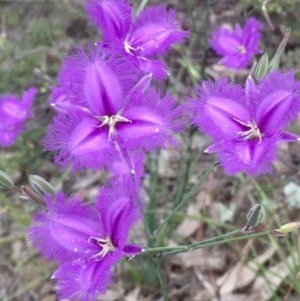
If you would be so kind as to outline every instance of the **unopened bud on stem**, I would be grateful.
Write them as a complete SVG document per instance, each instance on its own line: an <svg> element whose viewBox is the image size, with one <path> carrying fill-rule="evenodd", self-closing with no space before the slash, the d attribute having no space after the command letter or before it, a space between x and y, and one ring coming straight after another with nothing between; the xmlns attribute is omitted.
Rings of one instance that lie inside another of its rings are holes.
<svg viewBox="0 0 300 301"><path fill-rule="evenodd" d="M8 190L12 188L13 188L14 184L12 180L7 174L0 170L0 190Z"/></svg>
<svg viewBox="0 0 300 301"><path fill-rule="evenodd" d="M259 204L256 204L252 206L247 215L247 225L248 225L254 228L256 227L263 221L265 216L265 212L263 206Z"/></svg>
<svg viewBox="0 0 300 301"><path fill-rule="evenodd" d="M42 197L44 197L45 194L51 194L51 195L55 194L55 190L52 185L43 178L37 175L29 175L28 178L30 187L34 190L33 191L40 195Z"/></svg>

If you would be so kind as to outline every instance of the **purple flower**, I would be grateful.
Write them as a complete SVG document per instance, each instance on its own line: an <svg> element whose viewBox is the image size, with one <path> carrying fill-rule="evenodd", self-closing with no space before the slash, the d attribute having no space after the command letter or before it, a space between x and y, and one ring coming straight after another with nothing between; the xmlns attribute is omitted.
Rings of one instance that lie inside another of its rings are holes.
<svg viewBox="0 0 300 301"><path fill-rule="evenodd" d="M154 89L149 87L152 79L151 75L147 75L138 80L132 66L127 64L124 59L113 56L99 46L89 57L82 51L75 56L68 59L65 65L65 75L69 74L73 85L68 85L66 94L76 96L73 109L71 105L66 106L65 112L58 115L50 126L48 134L45 140L46 148L57 152L54 162L63 167L73 164L73 171L84 167L97 169L109 165L120 152L124 158L129 150L141 149L146 150L155 149L160 146L164 147L169 143L175 143L172 133L180 130L181 126L180 117L183 109L175 107L175 100L168 95L162 98Z"/></svg>
<svg viewBox="0 0 300 301"><path fill-rule="evenodd" d="M107 286L111 284L113 266L124 257L133 256L142 252L143 248L139 245L127 243L130 230L135 223L142 218L141 210L140 197L135 184L130 178L121 178L111 183L111 187L102 189L97 202L91 206L75 198L68 199L61 193L53 197L48 195L46 199L47 205L47 211L38 213L34 219L34 224L29 231L30 238L34 244L46 258L59 262L60 266L53 276L57 281L60 298L69 298L73 300L91 301L97 299L98 294L105 292Z"/></svg>
<svg viewBox="0 0 300 301"><path fill-rule="evenodd" d="M273 72L264 78L256 85L253 80L249 77L244 88L229 83L227 79L221 79L214 83L207 81L197 88L197 99L191 100L191 108L194 113L194 124L213 138L214 144L207 148L206 152L219 154L221 163L228 174L235 174L242 171L254 175L271 171L271 163L276 157L278 147L281 141L298 141L298 136L284 131L288 124L296 118L300 108L300 82L295 80L293 72L283 74L279 72Z"/></svg>
<svg viewBox="0 0 300 301"><path fill-rule="evenodd" d="M28 118L32 117L31 108L33 104L35 97L37 93L37 89L33 87L24 92L22 99L20 100L17 96L9 94L4 95L0 95L0 114L1 118L0 127L0 146L6 147L10 147L15 141L21 132L26 130L25 122Z"/></svg>
<svg viewBox="0 0 300 301"><path fill-rule="evenodd" d="M243 28L236 24L234 31L224 27L220 27L215 30L212 34L212 38L210 42L211 46L215 52L219 55L223 57L219 62L229 68L240 69L246 68L251 62L254 56L255 55L261 53L261 50L259 49L261 37L261 33L263 26L261 22L254 18L249 18L246 22L245 27Z"/></svg>
<svg viewBox="0 0 300 301"><path fill-rule="evenodd" d="M158 60L153 60L153 58L159 55L163 55L167 50L171 49L174 44L180 43L188 36L188 32L182 31L180 22L176 20L176 14L174 10L169 10L164 6L152 7L146 8L134 21L132 17L133 14L131 4L126 0L89 0L87 7L88 14L95 25L101 29L103 33L104 43L124 54L142 71L146 73L152 73L155 78L162 79L167 76L167 70L165 64Z"/></svg>

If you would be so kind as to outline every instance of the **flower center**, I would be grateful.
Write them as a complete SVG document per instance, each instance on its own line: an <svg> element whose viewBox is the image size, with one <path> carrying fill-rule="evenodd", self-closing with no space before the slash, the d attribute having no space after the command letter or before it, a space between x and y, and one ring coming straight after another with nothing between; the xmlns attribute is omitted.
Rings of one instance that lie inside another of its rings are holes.
<svg viewBox="0 0 300 301"><path fill-rule="evenodd" d="M239 47L238 45L238 50L240 54L245 54L247 52L245 46L241 45Z"/></svg>
<svg viewBox="0 0 300 301"><path fill-rule="evenodd" d="M133 54L132 52L140 50L140 49L143 50L143 48L142 47L137 45L138 46L133 46L134 38L133 38L130 40L126 39L124 42L124 46L125 50L128 54Z"/></svg>
<svg viewBox="0 0 300 301"><path fill-rule="evenodd" d="M88 240L88 242L94 242L102 248L101 251L96 254L92 255L92 258L96 260L97 261L101 261L109 252L113 252L117 249L116 248L111 241L109 237L107 237L104 239L96 237L90 237Z"/></svg>
<svg viewBox="0 0 300 301"><path fill-rule="evenodd" d="M104 116L96 116L96 117L101 123L98 127L100 128L106 125L107 126L109 127L108 137L108 141L111 141L116 135L116 124L119 122L132 122L132 121L122 116L118 115L114 115L110 116L106 115Z"/></svg>
<svg viewBox="0 0 300 301"><path fill-rule="evenodd" d="M234 118L233 118L234 120L248 129L244 131L236 131L238 139L243 140L248 140L258 138L259 140L259 144L261 144L263 135L255 122L249 122L251 121L246 122L246 123L238 119Z"/></svg>

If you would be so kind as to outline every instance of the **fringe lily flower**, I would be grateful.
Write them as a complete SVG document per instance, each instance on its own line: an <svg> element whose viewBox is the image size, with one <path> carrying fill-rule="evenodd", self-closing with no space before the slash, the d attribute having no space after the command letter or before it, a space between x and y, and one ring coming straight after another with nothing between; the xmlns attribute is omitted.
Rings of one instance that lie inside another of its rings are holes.
<svg viewBox="0 0 300 301"><path fill-rule="evenodd" d="M211 46L215 52L219 55L223 57L219 62L229 68L238 69L236 70L246 68L250 64L252 60L255 55L261 53L260 49L259 49L261 37L261 33L263 26L261 22L254 18L249 18L246 23L243 29L237 24L233 31L224 27L220 27L212 33L212 38L210 42Z"/></svg>
<svg viewBox="0 0 300 301"><path fill-rule="evenodd" d="M166 6L149 7L142 11L136 19L132 18L133 12L130 3L126 0L88 0L87 10L89 15L94 24L102 30L104 39L104 43L126 55L142 72L148 73L152 73L155 78L162 79L167 76L167 70L164 63L158 60L152 60L157 56L162 55L174 45L183 41L187 37L188 32L182 30L180 22L176 20L176 13L172 10L167 10Z"/></svg>
<svg viewBox="0 0 300 301"><path fill-rule="evenodd" d="M171 132L180 130L181 126L180 117L182 109L175 106L175 100L168 95L162 98L160 94L150 87L152 76L147 75L138 80L133 68L121 58L116 58L101 48L97 48L89 57L82 51L75 56L67 60L65 73L73 80L72 88L66 87L67 93L76 95L75 109L68 105L65 112L60 113L49 128L48 134L45 140L46 148L57 152L55 162L64 168L72 163L73 171L84 167L97 169L108 165L120 152L125 159L129 150L149 150L164 146L175 141Z"/></svg>
<svg viewBox="0 0 300 301"><path fill-rule="evenodd" d="M59 267L52 277L57 281L59 295L62 299L88 301L96 301L99 294L105 293L106 287L112 283L113 268L116 263L125 257L133 256L142 252L143 248L139 245L127 243L129 233L133 225L142 218L141 210L140 197L136 189L136 185L128 178L112 182L111 187L102 189L96 204L91 206L75 198L67 199L62 193L46 197L47 211L40 212L35 216L33 225L29 231L30 238L44 256L59 263Z"/></svg>
<svg viewBox="0 0 300 301"><path fill-rule="evenodd" d="M28 118L32 117L31 108L35 99L37 93L37 89L33 87L24 92L22 99L20 100L17 96L9 94L4 95L0 95L0 114L1 118L0 127L0 146L5 147L10 147L15 141L19 135L22 131L26 130L25 122Z"/></svg>
<svg viewBox="0 0 300 301"><path fill-rule="evenodd" d="M295 80L293 71L286 74L274 72L264 78L256 86L252 78L248 78L245 88L229 83L227 79L221 79L214 83L207 81L197 88L198 98L191 101L191 108L194 113L194 124L213 138L214 144L208 147L206 153L219 153L221 162L227 174L234 174L243 171L249 174L256 175L271 171L271 162L275 160L279 144L283 141L295 142L299 139L296 135L285 131L288 124L296 118L300 108L300 82Z"/></svg>

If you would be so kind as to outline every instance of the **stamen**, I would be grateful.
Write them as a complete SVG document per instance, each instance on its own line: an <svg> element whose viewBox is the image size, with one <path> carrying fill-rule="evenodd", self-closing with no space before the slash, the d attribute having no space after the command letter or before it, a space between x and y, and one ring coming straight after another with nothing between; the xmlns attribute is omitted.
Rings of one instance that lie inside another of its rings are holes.
<svg viewBox="0 0 300 301"><path fill-rule="evenodd" d="M263 135L255 122L249 122L251 121L246 122L246 123L236 118L233 118L234 120L245 127L249 128L249 130L243 131L238 131L236 132L239 139L240 138L242 140L248 140L252 139L259 138L259 144L261 144Z"/></svg>
<svg viewBox="0 0 300 301"><path fill-rule="evenodd" d="M92 255L92 258L96 260L96 261L100 261L110 252L114 252L116 249L114 245L112 243L110 239L110 238L107 237L104 239L96 237L90 237L88 240L89 244L91 241L95 241L97 245L98 245L102 248L101 251L96 254Z"/></svg>
<svg viewBox="0 0 300 301"><path fill-rule="evenodd" d="M124 117L119 115L114 115L110 116L104 115L106 116L96 116L96 118L102 123L98 126L95 126L99 128L100 128L106 125L109 127L108 137L108 141L112 141L112 140L116 135L116 124L119 122L132 122L132 121Z"/></svg>
<svg viewBox="0 0 300 301"><path fill-rule="evenodd" d="M133 47L132 45L134 41L134 38L133 38L129 41L126 39L124 42L124 46L125 50L128 54L132 54L132 51L137 51L141 49L143 52L143 48L140 46Z"/></svg>
<svg viewBox="0 0 300 301"><path fill-rule="evenodd" d="M241 46L238 46L238 50L240 53L241 54L245 54L247 52L245 47L243 45L239 45Z"/></svg>

